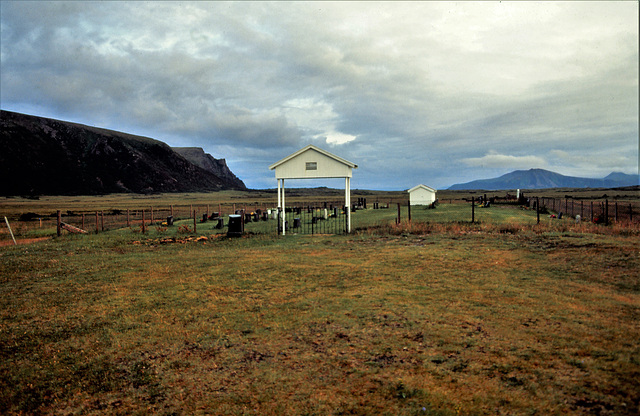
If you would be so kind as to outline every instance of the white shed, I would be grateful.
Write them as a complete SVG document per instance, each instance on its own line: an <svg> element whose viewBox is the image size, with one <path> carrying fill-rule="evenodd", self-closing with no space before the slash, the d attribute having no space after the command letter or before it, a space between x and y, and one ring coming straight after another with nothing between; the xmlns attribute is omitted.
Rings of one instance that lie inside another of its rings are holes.
<svg viewBox="0 0 640 416"><path fill-rule="evenodd" d="M278 182L278 208L285 209L284 179L291 179L339 178L345 178L345 205L347 208L347 232L350 232L351 224L351 218L349 209L350 203L350 180L352 176L352 169L357 167L357 165L317 147L313 145L309 145L269 166L269 170L275 170L275 175ZM283 215L283 235L285 231Z"/></svg>
<svg viewBox="0 0 640 416"><path fill-rule="evenodd" d="M420 184L408 190L409 195L410 199L410 205L430 205L434 203L436 199L436 190L432 188L422 184Z"/></svg>

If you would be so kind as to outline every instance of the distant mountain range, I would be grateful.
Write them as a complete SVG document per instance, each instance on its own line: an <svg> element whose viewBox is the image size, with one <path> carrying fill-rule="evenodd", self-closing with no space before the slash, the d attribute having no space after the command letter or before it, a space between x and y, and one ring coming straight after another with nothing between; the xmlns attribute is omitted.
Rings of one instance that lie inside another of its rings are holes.
<svg viewBox="0 0 640 416"><path fill-rule="evenodd" d="M85 195L130 192L141 193L214 191L229 189L246 189L245 184L231 172L224 159L215 159L199 148L181 148L173 149L163 142L149 138L63 121L0 110L0 195Z"/></svg>
<svg viewBox="0 0 640 416"><path fill-rule="evenodd" d="M616 172L610 174L602 179L574 177L562 175L554 172L542 169L531 169L529 170L518 170L504 175L497 178L471 181L466 183L456 184L448 188L450 190L499 190L522 189L569 188L611 188L631 186L636 186L640 185L640 175L632 175Z"/></svg>

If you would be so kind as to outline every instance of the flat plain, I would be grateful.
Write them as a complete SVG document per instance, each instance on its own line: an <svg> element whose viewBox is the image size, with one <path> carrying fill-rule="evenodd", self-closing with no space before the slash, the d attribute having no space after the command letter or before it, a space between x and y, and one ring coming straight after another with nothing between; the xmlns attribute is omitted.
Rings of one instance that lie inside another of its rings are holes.
<svg viewBox="0 0 640 416"><path fill-rule="evenodd" d="M545 218L537 225L532 211L498 207L483 212L478 224L458 218L461 204L444 204L434 210L413 211L414 221L394 224L392 210L358 210L360 225L352 235L278 236L271 232L251 232L241 238L230 238L206 225L193 234L181 227L151 227L145 235L132 227L88 235L66 235L33 244L0 247L0 412L7 414L124 414L308 415L347 414L430 415L637 414L640 410L640 231L636 224L606 226Z"/></svg>

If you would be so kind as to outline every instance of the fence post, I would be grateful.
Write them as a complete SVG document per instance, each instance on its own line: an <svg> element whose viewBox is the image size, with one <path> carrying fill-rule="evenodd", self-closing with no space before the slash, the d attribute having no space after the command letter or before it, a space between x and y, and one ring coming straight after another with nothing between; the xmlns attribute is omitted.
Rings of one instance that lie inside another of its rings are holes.
<svg viewBox="0 0 640 416"><path fill-rule="evenodd" d="M84 231L85 227L85 215L83 212L82 217L82 227L81 227Z"/></svg>
<svg viewBox="0 0 640 416"><path fill-rule="evenodd" d="M411 210L410 199L408 202L408 220L410 224L411 222Z"/></svg>
<svg viewBox="0 0 640 416"><path fill-rule="evenodd" d="M17 245L17 243L16 241L13 233L9 222L6 216L4 216L4 219L9 231L13 241L14 245Z"/></svg>
<svg viewBox="0 0 640 416"><path fill-rule="evenodd" d="M580 212L581 218L584 218L583 209L584 211L583 202L584 201L581 201L581 205Z"/></svg>
<svg viewBox="0 0 640 416"><path fill-rule="evenodd" d="M194 233L196 233L197 222L196 217L196 212L197 211L193 210L193 221L194 229Z"/></svg>
<svg viewBox="0 0 640 416"><path fill-rule="evenodd" d="M142 232L143 234L146 233L145 215L145 211L143 208L142 213Z"/></svg>
<svg viewBox="0 0 640 416"><path fill-rule="evenodd" d="M126 219L127 227L130 227L130 211L131 210L127 209Z"/></svg>
<svg viewBox="0 0 640 416"><path fill-rule="evenodd" d="M632 204L629 204L629 221L632 222Z"/></svg>
<svg viewBox="0 0 640 416"><path fill-rule="evenodd" d="M154 213L152 205L150 208L150 225L152 225L154 221Z"/></svg>
<svg viewBox="0 0 640 416"><path fill-rule="evenodd" d="M97 210L95 213L96 235L97 234L99 233L99 213Z"/></svg>
<svg viewBox="0 0 640 416"><path fill-rule="evenodd" d="M609 198L605 199L605 225L609 225L608 210L608 199Z"/></svg>
<svg viewBox="0 0 640 416"><path fill-rule="evenodd" d="M57 210L57 236L60 237L61 235L61 211L59 210Z"/></svg>
<svg viewBox="0 0 640 416"><path fill-rule="evenodd" d="M102 211L100 211L101 219L101 231L102 231L106 230L104 228L104 212Z"/></svg>
<svg viewBox="0 0 640 416"><path fill-rule="evenodd" d="M536 197L536 206L537 224L541 223L540 222L540 208L539 199L540 198Z"/></svg>
<svg viewBox="0 0 640 416"><path fill-rule="evenodd" d="M575 204L573 200L571 202L572 209L571 207L571 216L574 217L575 217L574 210Z"/></svg>
<svg viewBox="0 0 640 416"><path fill-rule="evenodd" d="M472 218L471 222L474 223L475 221L475 197L472 197L471 201L472 213Z"/></svg>
<svg viewBox="0 0 640 416"><path fill-rule="evenodd" d="M400 203L397 203L397 219L396 224L398 224L399 225L401 221L401 208Z"/></svg>

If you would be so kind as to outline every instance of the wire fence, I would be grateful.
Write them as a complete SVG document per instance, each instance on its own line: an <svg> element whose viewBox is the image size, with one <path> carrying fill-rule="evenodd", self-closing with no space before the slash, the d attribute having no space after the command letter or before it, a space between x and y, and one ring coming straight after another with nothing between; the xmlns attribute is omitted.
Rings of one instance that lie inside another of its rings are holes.
<svg viewBox="0 0 640 416"><path fill-rule="evenodd" d="M194 232L200 223L215 221L214 229L223 230L228 226L229 215L241 215L243 224L258 223L247 228L256 232L282 233L282 215L285 216L285 232L297 234L342 234L347 232L347 212L342 200L333 200L322 202L296 202L294 206L285 208L284 213L269 203L234 203L190 204L102 210L63 210L45 213L27 212L7 219L7 227L0 227L0 242L11 240L9 226L15 238L34 238L50 236L61 232L59 228L60 223L92 233L128 228L136 232L144 232L153 227L165 227L177 222L183 222L186 230ZM601 224L628 224L636 226L640 223L640 201L623 201L604 199L584 199L537 197L487 197L482 195L438 201L433 207L411 206L407 200L357 198L350 208L353 230L379 224L397 223L409 220L447 222L509 221L509 215L499 215L487 208L515 208L529 211L529 221L539 222L545 218L571 218Z"/></svg>
<svg viewBox="0 0 640 416"><path fill-rule="evenodd" d="M607 199L594 201L595 200L584 200L549 198L537 198L536 201L528 200L529 206L539 204L541 208L555 213L567 215L573 218L580 216L581 219L596 223L609 223L611 222L620 223L629 222L627 223L640 222L640 207L638 203L611 201Z"/></svg>
<svg viewBox="0 0 640 416"><path fill-rule="evenodd" d="M312 235L317 234L342 234L347 232L347 212L344 206L339 206L332 204L321 204L321 206L309 205L302 207L299 206L286 208L284 214L284 222L285 232L292 232L298 234ZM277 231L282 234L282 211L279 211L277 226Z"/></svg>
<svg viewBox="0 0 640 416"><path fill-rule="evenodd" d="M97 233L119 229L128 228L137 231L144 231L150 227L160 227L186 220L195 220L196 224L204 221L226 216L240 212L254 213L258 211L266 211L269 204L250 203L227 203L221 204L178 205L141 207L136 209L129 208L102 210L59 210L42 213L29 212L9 217L8 221L15 238L36 238L42 236L49 236L58 232L58 222L86 231L90 233ZM2 227L0 231L0 241L11 239L8 227Z"/></svg>

